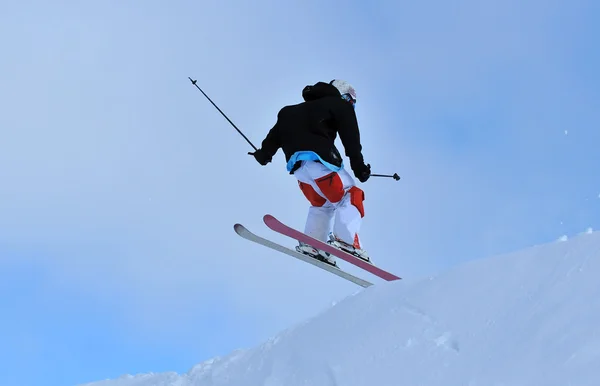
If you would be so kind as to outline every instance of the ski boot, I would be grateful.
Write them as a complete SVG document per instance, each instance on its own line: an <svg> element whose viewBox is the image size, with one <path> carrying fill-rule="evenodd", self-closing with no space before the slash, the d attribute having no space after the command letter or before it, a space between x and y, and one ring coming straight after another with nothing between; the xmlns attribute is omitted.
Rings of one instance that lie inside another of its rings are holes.
<svg viewBox="0 0 600 386"><path fill-rule="evenodd" d="M372 264L371 260L367 253L364 249L354 247L354 246L349 244L335 236L333 233L330 233L329 236L328 244L334 247L350 254L370 264Z"/></svg>
<svg viewBox="0 0 600 386"><path fill-rule="evenodd" d="M299 245L295 247L297 252L307 255L320 261L339 269L339 267L336 262L334 258L328 253L324 251L321 251L309 245L299 241Z"/></svg>

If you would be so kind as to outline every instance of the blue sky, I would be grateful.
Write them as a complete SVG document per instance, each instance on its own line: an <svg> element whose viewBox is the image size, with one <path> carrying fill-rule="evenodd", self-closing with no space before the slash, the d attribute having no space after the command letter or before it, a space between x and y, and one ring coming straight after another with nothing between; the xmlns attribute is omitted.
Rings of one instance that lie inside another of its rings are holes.
<svg viewBox="0 0 600 386"><path fill-rule="evenodd" d="M516 250L600 227L600 154L600 109L598 2L489 1L413 2L304 1L292 5L279 2L122 2L110 1L71 4L30 1L7 3L0 7L0 41L3 47L0 128L0 337L2 341L0 384L71 385L138 372L185 371L202 360L257 344L357 290L353 285L236 237L231 226L239 221L263 235L293 245L288 239L270 234L260 219L268 212L297 228L303 228L307 205L279 152L270 166L262 167L246 154L250 147L187 79L192 77L257 145L271 127L281 106L301 102L301 88L320 80L346 79L356 87L365 158L377 173L400 173L402 180L371 179L365 184L367 213L361 238L376 263L403 277L426 276L468 260Z"/></svg>

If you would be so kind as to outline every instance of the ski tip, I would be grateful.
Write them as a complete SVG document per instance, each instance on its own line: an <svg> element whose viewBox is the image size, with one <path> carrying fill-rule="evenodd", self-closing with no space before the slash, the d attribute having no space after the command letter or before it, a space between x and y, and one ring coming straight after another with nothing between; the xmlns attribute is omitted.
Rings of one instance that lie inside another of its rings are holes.
<svg viewBox="0 0 600 386"><path fill-rule="evenodd" d="M263 217L263 220L266 222L275 220L277 219L273 216L269 214L265 214Z"/></svg>
<svg viewBox="0 0 600 386"><path fill-rule="evenodd" d="M238 233L246 228L241 224L237 223L233 226L235 232Z"/></svg>

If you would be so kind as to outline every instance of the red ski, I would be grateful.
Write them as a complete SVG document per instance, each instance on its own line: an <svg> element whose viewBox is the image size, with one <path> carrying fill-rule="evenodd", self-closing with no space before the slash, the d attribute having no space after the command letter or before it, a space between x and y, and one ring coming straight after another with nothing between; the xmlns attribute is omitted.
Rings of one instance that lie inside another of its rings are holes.
<svg viewBox="0 0 600 386"><path fill-rule="evenodd" d="M316 248L327 252L345 261L363 269L385 280L390 281L398 280L402 278L364 261L350 254L340 250L323 242L309 236L284 224L273 216L268 214L263 217L264 222L270 229L287 236L310 245Z"/></svg>

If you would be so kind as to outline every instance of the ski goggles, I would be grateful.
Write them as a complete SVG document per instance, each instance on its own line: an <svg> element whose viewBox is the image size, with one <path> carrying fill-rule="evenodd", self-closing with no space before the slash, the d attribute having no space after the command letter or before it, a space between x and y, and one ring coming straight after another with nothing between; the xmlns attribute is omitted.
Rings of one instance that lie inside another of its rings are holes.
<svg viewBox="0 0 600 386"><path fill-rule="evenodd" d="M355 108L356 102L356 100L348 93L346 93L342 95L342 99L343 99L348 102Z"/></svg>

